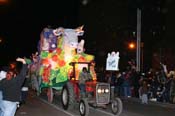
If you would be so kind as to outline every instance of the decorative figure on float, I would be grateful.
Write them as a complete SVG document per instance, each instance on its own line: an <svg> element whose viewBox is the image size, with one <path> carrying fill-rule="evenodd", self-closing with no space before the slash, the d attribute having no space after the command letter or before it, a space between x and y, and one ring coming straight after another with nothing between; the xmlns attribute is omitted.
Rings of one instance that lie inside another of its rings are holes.
<svg viewBox="0 0 175 116"><path fill-rule="evenodd" d="M114 50L111 54L109 53L108 52L108 56L106 60L106 70L113 71L118 71L119 70L119 66L117 65L119 65L119 61L120 57L119 56L119 52L114 52Z"/></svg>

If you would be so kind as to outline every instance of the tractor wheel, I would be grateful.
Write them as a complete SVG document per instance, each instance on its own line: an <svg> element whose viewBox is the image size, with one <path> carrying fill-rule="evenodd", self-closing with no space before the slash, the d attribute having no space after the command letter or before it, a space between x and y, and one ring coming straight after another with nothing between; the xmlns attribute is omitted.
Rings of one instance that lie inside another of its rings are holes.
<svg viewBox="0 0 175 116"><path fill-rule="evenodd" d="M89 105L86 99L81 99L79 103L79 111L81 116L88 116L89 114Z"/></svg>
<svg viewBox="0 0 175 116"><path fill-rule="evenodd" d="M73 108L73 107L75 103L75 98L73 86L69 81L68 83L64 85L61 93L61 101L63 109L66 110Z"/></svg>
<svg viewBox="0 0 175 116"><path fill-rule="evenodd" d="M48 88L47 90L47 94L48 102L52 103L53 99L53 94L54 96L53 91L53 89L52 88Z"/></svg>
<svg viewBox="0 0 175 116"><path fill-rule="evenodd" d="M122 113L123 107L123 106L122 102L120 98L115 98L112 102L111 104L111 108L114 115L118 116Z"/></svg>

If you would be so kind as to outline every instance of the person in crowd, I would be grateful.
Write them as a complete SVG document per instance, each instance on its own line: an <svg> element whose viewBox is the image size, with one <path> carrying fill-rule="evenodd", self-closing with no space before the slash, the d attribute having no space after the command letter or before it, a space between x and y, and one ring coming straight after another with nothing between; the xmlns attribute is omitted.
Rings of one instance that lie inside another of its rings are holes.
<svg viewBox="0 0 175 116"><path fill-rule="evenodd" d="M140 77L140 73L135 70L137 69L132 69L131 74L130 80L131 82L131 94L132 92L131 96L133 97L137 97L138 99L139 96L138 91L140 86L139 83Z"/></svg>
<svg viewBox="0 0 175 116"><path fill-rule="evenodd" d="M4 70L1 70L0 73L0 81L4 79L5 77L6 79L6 73L8 73ZM3 96L2 95L2 91L0 89L0 107L2 104ZM3 114L1 108L0 109L0 116L4 115Z"/></svg>
<svg viewBox="0 0 175 116"><path fill-rule="evenodd" d="M37 51L34 55L33 53L31 57L32 61L32 62L29 67L29 77L30 75L32 89L38 94L36 95L39 95L39 91L40 79L42 78L38 78L39 71L38 73L39 69L38 71L39 66L38 68L39 64L38 55Z"/></svg>
<svg viewBox="0 0 175 116"><path fill-rule="evenodd" d="M118 71L117 78L115 81L115 91L117 95L117 96L121 96L122 94L122 85L124 80L120 71L119 73Z"/></svg>
<svg viewBox="0 0 175 116"><path fill-rule="evenodd" d="M92 80L92 76L91 75L88 71L86 67L83 67L82 70L82 72L80 72L79 77L79 81L80 93L83 98L84 96L85 98L86 90L85 82L89 80Z"/></svg>
<svg viewBox="0 0 175 116"><path fill-rule="evenodd" d="M108 79L108 83L110 83L110 86L115 86L115 82L117 77L117 73L114 71L110 73L112 74L111 75Z"/></svg>
<svg viewBox="0 0 175 116"><path fill-rule="evenodd" d="M172 73L172 78L170 86L170 96L172 103L175 103L175 72L174 71L170 72Z"/></svg>
<svg viewBox="0 0 175 116"><path fill-rule="evenodd" d="M130 86L131 88L130 84L131 85L130 81L131 77L130 79L131 74L130 76L131 72L129 71L127 71L123 73L123 78L124 80L122 85L124 92L124 97L127 97L125 98L130 97L131 97L131 89Z"/></svg>
<svg viewBox="0 0 175 116"><path fill-rule="evenodd" d="M157 74L157 72L154 73L156 74L154 74L150 85L150 89L152 92L152 99L157 99L157 91L160 84L159 81Z"/></svg>
<svg viewBox="0 0 175 116"><path fill-rule="evenodd" d="M27 97L29 88L29 80L30 82L29 77L27 74L26 77L22 86L21 93L21 101L20 102L21 104L25 104L26 102Z"/></svg>
<svg viewBox="0 0 175 116"><path fill-rule="evenodd" d="M167 78L165 84L165 91L163 95L164 97L164 101L166 102L170 102L170 87L172 79L173 78Z"/></svg>
<svg viewBox="0 0 175 116"><path fill-rule="evenodd" d="M3 95L3 99L0 106L0 107L2 111L2 116L14 116L17 109L18 104L20 100L21 94L21 87L24 81L26 75L27 69L27 64L25 59L21 58L17 58L16 60L17 62L21 62L23 64L20 72L18 74L16 71L12 70L9 68L8 72L7 70L6 78L4 78L4 79L0 81L0 92L1 90Z"/></svg>
<svg viewBox="0 0 175 116"><path fill-rule="evenodd" d="M141 100L142 104L148 104L148 88L147 83L144 79L143 83L140 88L141 96Z"/></svg>
<svg viewBox="0 0 175 116"><path fill-rule="evenodd" d="M13 61L11 61L8 65L8 70L12 71L12 73L13 71L15 75L16 74L20 71L18 71L17 62Z"/></svg>
<svg viewBox="0 0 175 116"><path fill-rule="evenodd" d="M0 73L0 81L4 79L5 77L6 79L6 76L7 72L5 70L1 70ZM2 91L0 89L0 100L2 100Z"/></svg>
<svg viewBox="0 0 175 116"><path fill-rule="evenodd" d="M172 103L175 103L175 71L171 70L168 72L166 65L162 65L164 66L164 71L168 79L167 88L165 88L169 90L167 90L168 92L167 91L168 96L167 96L169 101Z"/></svg>
<svg viewBox="0 0 175 116"><path fill-rule="evenodd" d="M112 76L110 72L109 71L105 71L104 74L103 81L101 82L109 83L111 79L111 75Z"/></svg>
<svg viewBox="0 0 175 116"><path fill-rule="evenodd" d="M110 85L111 91L111 96L113 99L115 92L115 82L117 78L117 74L115 71L108 73L110 74L107 81Z"/></svg>

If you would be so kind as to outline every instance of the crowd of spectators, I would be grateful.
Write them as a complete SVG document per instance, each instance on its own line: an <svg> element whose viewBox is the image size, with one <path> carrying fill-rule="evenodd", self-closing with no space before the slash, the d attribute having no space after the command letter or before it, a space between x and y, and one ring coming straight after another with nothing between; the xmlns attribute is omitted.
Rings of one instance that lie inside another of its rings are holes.
<svg viewBox="0 0 175 116"><path fill-rule="evenodd" d="M150 68L150 70L146 72L143 73L137 72L135 66L133 65L128 66L125 71L106 71L102 73L104 74L99 74L98 77L99 81L103 82L107 82L111 84L110 85L115 87L115 95L128 98L129 97L143 98L142 97L143 93L147 95L148 100L153 101L163 102L170 103L175 103L175 72L170 70L168 72L164 64L160 64L160 69L155 70Z"/></svg>

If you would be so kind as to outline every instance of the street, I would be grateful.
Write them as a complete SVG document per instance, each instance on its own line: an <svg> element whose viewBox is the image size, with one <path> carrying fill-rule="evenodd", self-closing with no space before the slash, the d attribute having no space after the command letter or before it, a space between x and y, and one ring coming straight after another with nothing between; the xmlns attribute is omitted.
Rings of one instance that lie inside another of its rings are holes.
<svg viewBox="0 0 175 116"><path fill-rule="evenodd" d="M21 105L17 111L16 115L14 116L61 116L59 115L64 116L71 116L68 114L62 110L61 110L53 105L49 104L46 102L45 102L39 98L35 96L29 96L25 104Z"/></svg>
<svg viewBox="0 0 175 116"><path fill-rule="evenodd" d="M26 102L26 104L22 105L18 110L16 116L57 116L79 116L78 103L74 109L66 111L63 110L59 99L58 98L60 97L55 97L55 98L52 104L48 103L47 101L44 97L30 96L29 96ZM174 105L171 105L171 107L167 105L158 104L150 103L146 105L140 103L140 102L128 99L124 99L126 100L123 100L122 99L124 108L122 114L119 116L156 116L154 115L161 116L166 116L166 115L170 116L174 116L175 112L175 108ZM110 109L110 105L106 108L108 109L96 108L90 107L90 110L89 115L92 116L113 116Z"/></svg>

